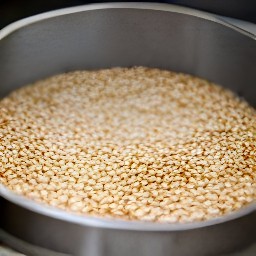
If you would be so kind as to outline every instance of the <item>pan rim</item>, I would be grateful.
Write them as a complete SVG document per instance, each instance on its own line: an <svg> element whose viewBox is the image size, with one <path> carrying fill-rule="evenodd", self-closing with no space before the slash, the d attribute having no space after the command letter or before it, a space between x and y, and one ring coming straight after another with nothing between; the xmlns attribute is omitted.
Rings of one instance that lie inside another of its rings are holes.
<svg viewBox="0 0 256 256"><path fill-rule="evenodd" d="M35 213L39 214L66 222L71 223L78 224L83 226L101 228L121 230L149 231L182 231L201 228L207 227L231 221L253 213L256 209L256 203L253 202L239 210L235 211L223 216L204 221L187 223L181 223L149 222L141 221L125 220L114 218L98 217L80 215L40 203L36 201L22 195L17 194L2 184L0 184L0 194L3 198L12 203Z"/></svg>
<svg viewBox="0 0 256 256"><path fill-rule="evenodd" d="M202 11L186 7L179 6L171 4L161 3L134 2L115 2L113 3L98 3L83 5L72 7L64 8L47 12L42 13L18 20L6 26L0 30L0 41L9 35L22 28L37 22L56 17L71 14L88 11L100 10L105 9L134 9L151 10L160 11L171 12L193 16L199 18L205 19L219 24L227 27L255 40L256 40L256 34L252 33L234 25L224 20L219 16Z"/></svg>

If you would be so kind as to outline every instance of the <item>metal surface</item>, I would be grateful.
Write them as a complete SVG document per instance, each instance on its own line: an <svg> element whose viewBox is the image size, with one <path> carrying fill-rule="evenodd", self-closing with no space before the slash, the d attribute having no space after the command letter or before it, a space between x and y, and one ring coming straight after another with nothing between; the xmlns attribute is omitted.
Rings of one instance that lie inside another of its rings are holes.
<svg viewBox="0 0 256 256"><path fill-rule="evenodd" d="M248 21L256 22L256 1L254 0L225 0L225 4L224 5L222 0L192 0L194 1L188 0L167 0L167 2L173 2L173 3L186 6L202 10L209 12L216 13L216 14L228 16L245 20L250 20Z"/></svg>
<svg viewBox="0 0 256 256"><path fill-rule="evenodd" d="M83 6L56 11L37 16L12 24L0 32L0 95L2 96L23 85L53 74L80 69L92 69L117 66L128 66L141 65L169 69L193 74L220 84L233 90L248 100L252 105L256 106L256 36L227 23L214 16L190 9L158 4L131 4L107 4ZM245 209L223 217L200 223L182 224L164 224L120 221L78 216L38 204L20 196L17 196L0 184L1 204L1 228L11 235L40 247L44 247L57 252L75 255L104 256L135 255L150 256L181 255L202 256L223 254L243 247L255 241L256 218L255 211L256 205L252 204Z"/></svg>

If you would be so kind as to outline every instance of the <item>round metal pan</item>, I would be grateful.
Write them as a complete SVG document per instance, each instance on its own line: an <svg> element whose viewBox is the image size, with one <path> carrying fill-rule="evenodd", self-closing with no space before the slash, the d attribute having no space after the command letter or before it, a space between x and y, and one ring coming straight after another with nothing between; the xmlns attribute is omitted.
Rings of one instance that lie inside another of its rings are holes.
<svg viewBox="0 0 256 256"><path fill-rule="evenodd" d="M140 65L168 69L193 74L220 84L234 91L256 107L256 36L250 33L231 25L212 15L186 8L163 4L117 3L90 5L65 9L34 16L12 24L0 31L0 96L3 97L13 90L33 81L58 73L80 69L94 69L118 66L136 66ZM115 256L126 256L130 255L147 256L187 255L196 256L219 255L241 249L255 241L256 229L256 204L254 203L234 213L204 222L185 224L168 224L137 222L79 216L39 204L21 196L16 195L0 184L0 208L1 212L0 225L1 229L0 237L28 255L56 255Z"/></svg>

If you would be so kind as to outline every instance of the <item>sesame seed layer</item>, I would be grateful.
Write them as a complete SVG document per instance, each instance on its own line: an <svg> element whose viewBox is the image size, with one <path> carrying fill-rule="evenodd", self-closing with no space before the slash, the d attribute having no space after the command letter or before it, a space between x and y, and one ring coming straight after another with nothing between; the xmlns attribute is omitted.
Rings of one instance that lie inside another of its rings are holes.
<svg viewBox="0 0 256 256"><path fill-rule="evenodd" d="M14 192L52 206L85 215L133 220L168 222L182 222L201 221L221 216L241 208L256 199L256 111L245 102L237 97L231 92L205 80L188 75L163 70L140 67L132 68L116 68L94 71L79 71L57 75L24 87L14 92L0 102L0 181Z"/></svg>

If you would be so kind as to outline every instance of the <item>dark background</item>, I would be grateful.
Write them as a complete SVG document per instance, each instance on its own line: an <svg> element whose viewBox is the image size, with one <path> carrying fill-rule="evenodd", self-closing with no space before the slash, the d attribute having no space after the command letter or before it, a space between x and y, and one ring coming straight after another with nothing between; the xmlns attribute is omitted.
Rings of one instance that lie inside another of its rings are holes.
<svg viewBox="0 0 256 256"><path fill-rule="evenodd" d="M26 1L18 0L0 0L0 29L12 22L20 19L26 17L51 10L67 7L81 5L90 3L109 2L122 2L120 1L95 1L73 0L24 0ZM204 10L223 15L238 18L256 23L256 0L181 0L159 1L148 1L144 0L144 2L166 2L188 6L199 9Z"/></svg>

